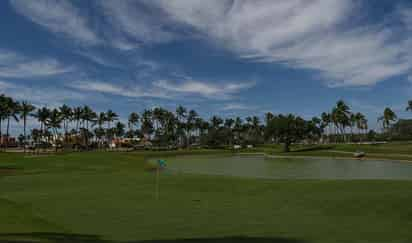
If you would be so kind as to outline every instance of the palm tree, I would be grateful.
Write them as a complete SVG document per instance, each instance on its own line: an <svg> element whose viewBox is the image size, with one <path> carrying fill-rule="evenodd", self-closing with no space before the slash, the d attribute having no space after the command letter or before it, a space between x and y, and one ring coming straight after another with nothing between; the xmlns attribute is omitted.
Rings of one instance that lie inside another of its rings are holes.
<svg viewBox="0 0 412 243"><path fill-rule="evenodd" d="M241 139L241 135L243 127L243 122L241 118L240 117L236 117L235 120L234 124L234 128L233 128L235 135L236 133L235 137L235 141L236 139L238 143L239 143Z"/></svg>
<svg viewBox="0 0 412 243"><path fill-rule="evenodd" d="M406 111L411 111L412 113L412 100L409 100L408 103L408 107L407 105Z"/></svg>
<svg viewBox="0 0 412 243"><path fill-rule="evenodd" d="M190 138L192 134L192 132L195 127L195 123L198 116L197 112L194 110L190 110L187 116L187 119L185 127L186 129L186 146L191 143Z"/></svg>
<svg viewBox="0 0 412 243"><path fill-rule="evenodd" d="M177 131L179 139L180 144L186 144L184 140L185 136L185 120L187 116L187 109L180 105L176 108L176 115L178 122L177 127Z"/></svg>
<svg viewBox="0 0 412 243"><path fill-rule="evenodd" d="M105 134L105 130L103 127L103 126L107 120L106 113L102 112L100 112L97 116L96 122L98 126L99 127L94 130L97 140L98 139L99 144L99 148L101 147L102 143L102 138L103 138Z"/></svg>
<svg viewBox="0 0 412 243"><path fill-rule="evenodd" d="M388 132L388 130L390 126L391 122L396 121L397 117L397 115L391 109L387 107L384 111L383 116L382 116L378 118L378 122L382 122L382 127L384 132Z"/></svg>
<svg viewBox="0 0 412 243"><path fill-rule="evenodd" d="M69 123L73 118L73 109L65 104L60 107L59 108L59 112L60 112L63 124L64 133L65 141L67 141L67 137L68 131Z"/></svg>
<svg viewBox="0 0 412 243"><path fill-rule="evenodd" d="M235 120L231 118L226 118L224 122L224 127L226 130L227 135L226 140L227 140L227 144L232 145L233 143L233 127L235 123Z"/></svg>
<svg viewBox="0 0 412 243"><path fill-rule="evenodd" d="M75 107L73 110L73 120L77 121L76 122L76 126L75 128L77 135L79 132L80 124L82 117L83 111L82 107Z"/></svg>
<svg viewBox="0 0 412 243"><path fill-rule="evenodd" d="M6 110L7 128L6 133L7 138L9 137L10 123L11 119L14 119L17 123L19 120L18 115L20 111L20 104L16 101L9 97L6 97L6 102L5 106ZM6 144L7 147L8 143L8 141Z"/></svg>
<svg viewBox="0 0 412 243"><path fill-rule="evenodd" d="M92 123L96 122L97 114L87 105L83 107L82 112L82 117L81 117L83 121L83 128L89 130L89 124Z"/></svg>
<svg viewBox="0 0 412 243"><path fill-rule="evenodd" d="M55 109L53 109L50 113L46 121L46 126L52 129L55 144L56 152L58 148L57 144L58 138L58 129L60 129L63 118L63 117L59 110Z"/></svg>
<svg viewBox="0 0 412 243"><path fill-rule="evenodd" d="M355 114L356 126L357 130L358 128L359 141L362 142L362 140L361 131L365 129L366 128L367 130L367 121L365 117L362 113L359 112Z"/></svg>
<svg viewBox="0 0 412 243"><path fill-rule="evenodd" d="M108 123L108 127L110 130L111 126L111 123L117 120L118 120L118 115L114 112L112 110L108 110L106 113L106 120Z"/></svg>
<svg viewBox="0 0 412 243"><path fill-rule="evenodd" d="M134 127L136 127L139 121L140 117L138 113L134 112L133 112L129 115L128 119L128 123L129 131L132 135L134 133L132 132Z"/></svg>
<svg viewBox="0 0 412 243"><path fill-rule="evenodd" d="M349 119L350 127L351 139L352 143L353 141L354 134L353 129L356 125L357 122L357 118L355 114L351 113Z"/></svg>
<svg viewBox="0 0 412 243"><path fill-rule="evenodd" d="M2 140L2 123L7 117L7 97L3 94L1 94L0 97L0 146L1 146L3 141Z"/></svg>
<svg viewBox="0 0 412 243"><path fill-rule="evenodd" d="M331 120L331 114L329 113L323 112L321 115L322 123L322 127L327 128L327 133L326 131L327 136L327 140L328 144L330 142L329 137L330 139L331 131L330 126L332 121Z"/></svg>
<svg viewBox="0 0 412 243"><path fill-rule="evenodd" d="M51 110L49 115L46 121L46 126L52 129L52 131L56 138L57 138L58 133L58 129L61 128L61 124L63 119L63 117L59 110L55 109L54 109L52 110Z"/></svg>
<svg viewBox="0 0 412 243"><path fill-rule="evenodd" d="M108 124L107 134L108 136L108 140L110 140L111 139L113 135L113 130L112 132L111 126L112 122L116 121L117 119L118 121L118 115L116 113L109 109L106 113L106 120Z"/></svg>
<svg viewBox="0 0 412 243"><path fill-rule="evenodd" d="M40 136L38 136L39 138L43 137L46 133L46 127L47 119L48 119L50 115L50 111L47 107L43 107L38 109L37 109L36 113L33 114L33 117L37 118L37 119L40 123Z"/></svg>
<svg viewBox="0 0 412 243"><path fill-rule="evenodd" d="M20 119L24 120L23 121L23 128L24 144L25 146L27 138L26 133L27 117L31 115L32 115L32 113L35 109L35 107L33 105L26 101L23 101L21 104L20 115ZM25 147L24 145L24 151L25 149L26 145Z"/></svg>
<svg viewBox="0 0 412 243"><path fill-rule="evenodd" d="M349 106L342 100L339 100L336 105L333 109L332 114L332 120L336 127L338 132L339 131L342 135L345 142L346 140L346 134L345 136L346 127L350 126L350 114L351 114Z"/></svg>
<svg viewBox="0 0 412 243"><path fill-rule="evenodd" d="M142 113L141 120L141 133L142 133L144 137L149 138L153 132L153 119L152 121L153 114L152 110L148 109L147 109Z"/></svg>
<svg viewBox="0 0 412 243"><path fill-rule="evenodd" d="M119 122L118 121L115 125L114 130L114 134L117 135L115 136L119 138L122 137L125 133L125 125L123 123Z"/></svg>

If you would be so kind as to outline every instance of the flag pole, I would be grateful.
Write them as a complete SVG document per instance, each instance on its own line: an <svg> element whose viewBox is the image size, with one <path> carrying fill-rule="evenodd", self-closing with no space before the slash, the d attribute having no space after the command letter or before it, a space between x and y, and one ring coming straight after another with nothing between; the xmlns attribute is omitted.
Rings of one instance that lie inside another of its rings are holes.
<svg viewBox="0 0 412 243"><path fill-rule="evenodd" d="M160 199L159 198L159 165L157 165L156 174L156 194L155 192L156 196L156 200Z"/></svg>

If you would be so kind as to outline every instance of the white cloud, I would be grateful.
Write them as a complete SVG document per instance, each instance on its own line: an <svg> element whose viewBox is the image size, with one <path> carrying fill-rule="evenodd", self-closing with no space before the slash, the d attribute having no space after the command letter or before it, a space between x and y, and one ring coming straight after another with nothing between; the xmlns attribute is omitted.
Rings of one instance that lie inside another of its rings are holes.
<svg viewBox="0 0 412 243"><path fill-rule="evenodd" d="M29 86L18 84L16 84L4 81L0 81L0 93L3 93L17 100L27 100L33 103L37 106L41 106L56 107L66 102L71 101L77 101L86 100L89 98L87 95L77 92L65 89L60 89L57 87L43 87Z"/></svg>
<svg viewBox="0 0 412 243"><path fill-rule="evenodd" d="M161 98L170 98L168 95L161 91L157 90L145 90L140 87L136 86L124 86L116 85L111 83L98 81L92 81L78 81L67 84L68 87L82 91L97 92L115 95L134 98L146 97Z"/></svg>
<svg viewBox="0 0 412 243"><path fill-rule="evenodd" d="M94 32L89 26L87 19L81 14L79 10L68 1L62 0L38 0L34 1L18 0L10 0L11 4L18 13L24 16L33 22L55 33L63 34L76 40L86 44L98 44L100 41Z"/></svg>
<svg viewBox="0 0 412 243"><path fill-rule="evenodd" d="M180 99L184 97L196 97L200 96L205 98L214 99L228 99L232 98L232 95L237 93L244 89L250 88L254 86L256 82L248 82L230 83L221 85L213 84L208 82L192 81L187 81L183 83L177 83L166 80L161 80L153 82L153 85L149 87L142 87L135 85L117 85L112 83L90 80L86 80L82 81L67 83L66 86L75 89L83 91L103 93L126 97L138 98L148 97L166 99Z"/></svg>
<svg viewBox="0 0 412 243"><path fill-rule="evenodd" d="M257 84L254 82L243 82L220 84L222 85L214 84L209 82L205 82L192 80L185 81L181 83L178 83L167 80L160 80L152 83L157 87L165 90L171 92L190 95L198 95L209 98L221 99L225 99L230 98L232 94L238 93L242 90L249 88L251 88Z"/></svg>
<svg viewBox="0 0 412 243"><path fill-rule="evenodd" d="M139 1L124 0L120 1L114 0L106 0L104 1L100 1L100 5L106 18L111 25L111 28L106 29L107 34L111 39L112 45L123 50L129 50L138 47L142 44L152 44L168 42L176 38L177 34L167 29L170 27L167 19L153 14L155 10L149 5L145 5L143 1L137 2Z"/></svg>
<svg viewBox="0 0 412 243"><path fill-rule="evenodd" d="M228 111L245 110L251 110L256 109L256 107L243 104L239 103L228 103L230 104L225 104L220 110L224 111Z"/></svg>
<svg viewBox="0 0 412 243"><path fill-rule="evenodd" d="M0 77L7 78L32 78L50 76L67 73L72 71L75 69L72 67L67 67L63 65L56 60L51 58L29 58L20 54L0 49Z"/></svg>
<svg viewBox="0 0 412 243"><path fill-rule="evenodd" d="M412 66L409 39L393 41L393 30L386 26L375 26L359 23L350 23L357 14L361 15L358 1L346 0L295 0L285 1L263 0L259 1L237 0L233 1L215 0L208 1L196 0L161 0L153 2L167 13L174 20L192 27L201 32L208 38L245 57L267 62L279 62L293 67L318 70L330 86L348 86L371 85L394 76L408 73ZM410 24L412 15L409 10L396 16Z"/></svg>

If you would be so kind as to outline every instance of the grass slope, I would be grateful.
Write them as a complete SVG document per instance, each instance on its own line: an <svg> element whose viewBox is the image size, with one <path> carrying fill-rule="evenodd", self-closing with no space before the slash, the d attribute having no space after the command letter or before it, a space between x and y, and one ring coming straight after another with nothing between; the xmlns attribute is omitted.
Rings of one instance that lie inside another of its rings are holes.
<svg viewBox="0 0 412 243"><path fill-rule="evenodd" d="M13 174L0 174L0 240L23 240L36 239L42 242L80 242L158 240L174 240L164 242L181 242L173 239L196 239L209 238L215 242L385 242L412 242L412 181L331 181L309 180L305 181L242 179L238 178L191 175L161 175L160 200L156 201L154 195L154 174L144 171L144 159L160 153L136 153L82 153L41 157L26 157L16 154L0 154L0 168L15 168ZM161 155L174 156L175 152Z"/></svg>

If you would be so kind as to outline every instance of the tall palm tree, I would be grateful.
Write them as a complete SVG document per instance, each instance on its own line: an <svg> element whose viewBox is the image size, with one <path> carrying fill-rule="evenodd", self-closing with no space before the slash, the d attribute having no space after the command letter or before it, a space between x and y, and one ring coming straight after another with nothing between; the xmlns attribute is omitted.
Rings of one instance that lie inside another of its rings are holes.
<svg viewBox="0 0 412 243"><path fill-rule="evenodd" d="M15 101L11 98L10 97L6 97L6 109L7 127L6 134L7 138L8 138L10 134L9 134L11 118L17 122L19 121L19 119L18 115L20 111L20 106L19 102ZM6 146L8 145L8 142L7 141ZM8 139L6 140L8 141Z"/></svg>
<svg viewBox="0 0 412 243"><path fill-rule="evenodd" d="M361 131L365 129L366 128L367 130L367 121L365 117L362 113L359 112L355 114L356 126L356 127L358 131L359 141L362 142L362 138Z"/></svg>
<svg viewBox="0 0 412 243"><path fill-rule="evenodd" d="M179 139L180 144L183 145L185 144L185 120L187 116L187 109L180 105L176 108L176 115L178 122L177 127L177 131Z"/></svg>
<svg viewBox="0 0 412 243"><path fill-rule="evenodd" d="M227 144L232 145L233 143L233 127L235 123L235 120L231 118L226 118L224 122L224 127L226 131L227 137L226 136Z"/></svg>
<svg viewBox="0 0 412 243"><path fill-rule="evenodd" d="M46 121L46 126L52 129L53 135L54 135L56 139L58 135L58 129L60 129L63 118L63 117L59 110L55 109L54 109L52 110L51 110L48 117Z"/></svg>
<svg viewBox="0 0 412 243"><path fill-rule="evenodd" d="M100 112L97 116L96 122L98 126L94 131L97 139L98 139L99 144L99 148L100 148L103 141L102 140L105 134L105 130L103 127L107 120L106 113L104 112ZM106 139L108 139L107 136Z"/></svg>
<svg viewBox="0 0 412 243"><path fill-rule="evenodd" d="M118 115L116 113L109 109L106 113L106 120L108 124L107 134L108 136L108 140L112 139L113 135L113 131L111 127L112 122L118 120Z"/></svg>
<svg viewBox="0 0 412 243"><path fill-rule="evenodd" d="M58 148L58 146L57 145L59 133L58 134L58 129L60 129L63 118L63 117L59 110L58 109L55 109L51 110L48 117L46 121L46 126L49 128L51 128L54 139L55 145L56 152Z"/></svg>
<svg viewBox="0 0 412 243"><path fill-rule="evenodd" d="M73 120L77 121L76 122L76 124L75 129L77 134L79 133L80 123L82 119L83 110L82 107L75 107L73 110Z"/></svg>
<svg viewBox="0 0 412 243"><path fill-rule="evenodd" d="M136 127L139 122L140 117L138 113L134 112L133 112L129 115L128 119L128 123L129 131L132 132L134 128L135 127Z"/></svg>
<svg viewBox="0 0 412 243"><path fill-rule="evenodd" d="M73 109L65 104L60 107L59 106L59 111L61 115L63 126L65 141L67 141L67 137L68 133L69 123L73 118Z"/></svg>
<svg viewBox="0 0 412 243"><path fill-rule="evenodd" d="M194 110L190 110L188 113L185 127L186 129L186 146L191 143L190 138L192 135L193 129L195 128L195 124L196 120L198 117L198 113Z"/></svg>
<svg viewBox="0 0 412 243"><path fill-rule="evenodd" d="M322 123L322 127L327 129L326 134L327 134L326 136L328 144L330 142L329 137L330 139L331 131L330 126L332 121L331 120L331 114L326 112L323 112L321 115Z"/></svg>
<svg viewBox="0 0 412 243"><path fill-rule="evenodd" d="M235 120L234 124L234 128L233 128L235 135L236 133L235 138L236 141L237 139L236 143L237 142L239 143L241 139L241 135L243 127L243 122L241 118L240 117L236 117Z"/></svg>
<svg viewBox="0 0 412 243"><path fill-rule="evenodd" d="M143 111L141 118L141 132L145 138L149 138L153 132L153 119L152 121L153 114L152 110L148 109L147 109Z"/></svg>
<svg viewBox="0 0 412 243"><path fill-rule="evenodd" d="M388 130L390 126L391 122L396 121L397 117L397 116L388 106L387 109L386 107L382 116L378 118L378 122L382 122L382 129L383 127L384 132L388 132Z"/></svg>
<svg viewBox="0 0 412 243"><path fill-rule="evenodd" d="M51 111L46 107L42 107L42 108L37 109L36 113L33 114L33 117L37 118L40 124L40 131L43 135L44 134L47 120L48 120L49 116Z"/></svg>
<svg viewBox="0 0 412 243"><path fill-rule="evenodd" d="M86 128L84 129L89 130L89 124L92 123L96 122L97 114L87 105L83 107L82 111L82 115L81 117L83 121L83 128Z"/></svg>
<svg viewBox="0 0 412 243"><path fill-rule="evenodd" d="M342 100L339 100L334 108L332 112L332 120L335 125L336 126L338 131L342 134L343 138L343 141L347 142L346 141L346 137L345 132L346 134L346 128L350 126L350 114L351 114L349 106Z"/></svg>
<svg viewBox="0 0 412 243"><path fill-rule="evenodd" d="M7 117L7 97L3 94L1 94L0 97L0 145L3 145L1 144L2 142L2 123Z"/></svg>
<svg viewBox="0 0 412 243"><path fill-rule="evenodd" d="M116 121L117 119L118 121L118 115L114 112L112 110L108 110L106 113L106 120L108 123L108 128L111 129L111 126L112 122Z"/></svg>
<svg viewBox="0 0 412 243"><path fill-rule="evenodd" d="M353 142L354 133L353 129L355 128L357 123L357 119L356 114L352 113L351 113L349 117L350 130L351 140Z"/></svg>
<svg viewBox="0 0 412 243"><path fill-rule="evenodd" d="M27 101L23 101L21 104L20 115L20 119L24 120L23 121L23 128L24 144L26 144L27 138L26 134L26 130L27 120L28 116L32 115L32 113L35 109L35 106L34 106L28 102ZM24 150L25 148L27 146L24 146Z"/></svg>

